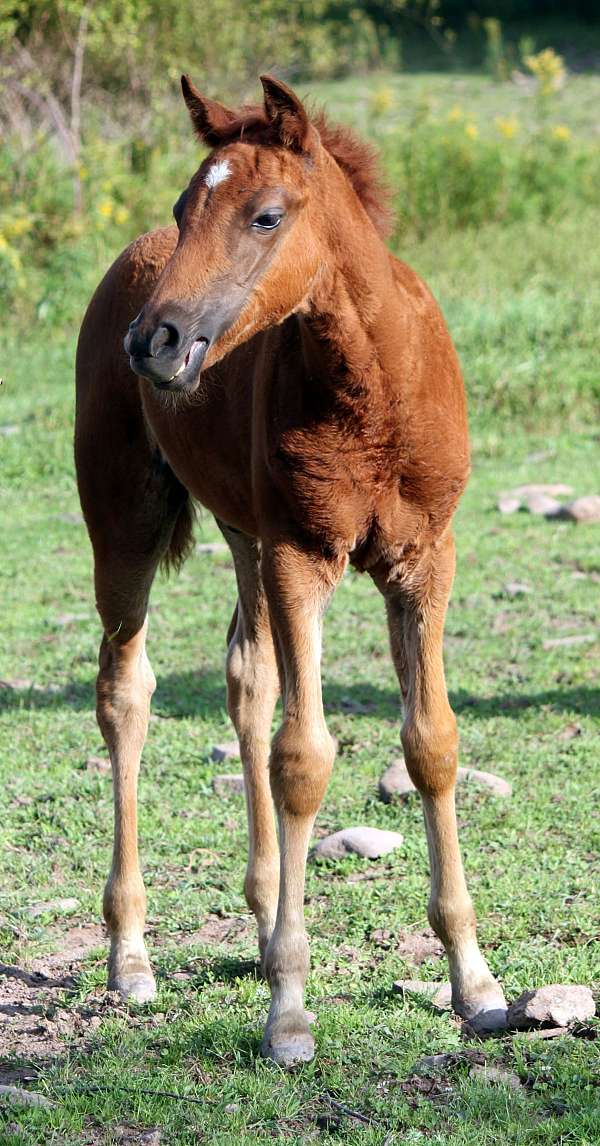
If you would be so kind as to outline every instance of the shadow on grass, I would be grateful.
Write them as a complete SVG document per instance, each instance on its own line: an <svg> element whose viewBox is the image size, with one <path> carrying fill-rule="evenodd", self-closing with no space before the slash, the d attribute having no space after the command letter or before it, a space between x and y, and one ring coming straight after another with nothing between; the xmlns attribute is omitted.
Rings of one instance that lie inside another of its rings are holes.
<svg viewBox="0 0 600 1146"><path fill-rule="evenodd" d="M580 715L600 715L600 687L580 687L528 693L507 692L486 696L477 695L460 689L450 693L450 702L456 714L467 713L477 718L510 717L517 719L528 709L548 709L553 712ZM226 697L224 671L211 669L206 671L189 671L166 674L160 677L151 712L164 719L222 717L226 711ZM0 687L0 713L21 710L25 712L70 708L76 711L93 711L95 706L95 682L91 680L67 683L64 687ZM378 718L396 721L400 719L399 692L363 682L351 684L325 680L323 689L324 703L327 712Z"/></svg>

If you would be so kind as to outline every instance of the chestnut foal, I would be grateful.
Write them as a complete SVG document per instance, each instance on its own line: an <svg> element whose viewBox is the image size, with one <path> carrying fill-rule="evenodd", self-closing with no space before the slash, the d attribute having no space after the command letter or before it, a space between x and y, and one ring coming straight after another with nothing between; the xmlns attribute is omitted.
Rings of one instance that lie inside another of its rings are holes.
<svg viewBox="0 0 600 1146"><path fill-rule="evenodd" d="M349 562L370 574L385 599L392 651L406 711L401 735L407 766L423 800L431 867L430 921L448 951L454 1010L483 1031L505 1024L505 1000L478 948L473 907L466 888L457 837L454 796L457 756L456 721L448 703L442 659L443 626L455 565L451 518L468 476L469 457L464 392L457 358L437 305L417 275L390 254L383 243L386 211L372 150L349 131L312 118L285 84L263 76L264 106L234 111L201 96L184 76L183 94L199 138L212 149L173 208L177 225L142 236L119 257L95 293L82 327L77 360L76 459L81 500L94 551L96 597L103 628L97 691L99 724L110 751L114 779L115 827L113 859L103 903L110 936L109 985L126 997L147 1001L156 989L144 943L145 892L137 857L136 786L155 680L145 650L148 598L158 562L180 563L190 545L193 497L213 512L234 556L238 593L227 658L228 708L238 735L244 771L250 836L245 894L257 920L260 951L272 998L262 1050L285 1067L312 1057L314 1045L303 1005L309 955L303 915L305 864L312 828L333 765L334 748L324 720L320 680L321 626L326 604ZM279 689L283 699L283 721L269 747L273 714ZM272 798L279 824L279 857Z"/></svg>

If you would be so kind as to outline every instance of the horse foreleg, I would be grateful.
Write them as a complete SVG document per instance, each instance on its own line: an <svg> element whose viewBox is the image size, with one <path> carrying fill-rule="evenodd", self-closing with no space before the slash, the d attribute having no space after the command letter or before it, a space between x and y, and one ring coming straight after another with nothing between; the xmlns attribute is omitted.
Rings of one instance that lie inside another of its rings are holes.
<svg viewBox="0 0 600 1146"><path fill-rule="evenodd" d="M304 921L304 894L306 859L311 831L332 769L335 749L324 720L320 681L321 617L328 595L342 570L316 567L314 561L287 545L265 551L262 566L273 626L277 641L284 706L283 723L273 739L270 764L271 786L278 814L281 852L279 900L275 927L266 951L265 966L271 990L271 1004L262 1046L263 1055L286 1067L313 1058L314 1044L304 1009L304 988L309 966L309 950Z"/></svg>

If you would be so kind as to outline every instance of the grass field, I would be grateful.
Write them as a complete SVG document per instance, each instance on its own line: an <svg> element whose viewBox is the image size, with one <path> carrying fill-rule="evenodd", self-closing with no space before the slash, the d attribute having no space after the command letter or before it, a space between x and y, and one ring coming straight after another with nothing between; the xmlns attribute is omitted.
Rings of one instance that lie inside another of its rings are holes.
<svg viewBox="0 0 600 1146"><path fill-rule="evenodd" d="M426 929L427 857L419 801L387 807L377 799L377 779L399 752L399 708L380 600L367 578L346 576L327 615L324 649L324 693L329 726L341 748L317 824L319 834L359 822L402 831L403 847L383 860L309 866L306 913L313 954L306 1005L316 1013L317 1060L289 1076L269 1067L257 1055L269 994L256 973L254 925L241 896L246 842L243 800L213 794L211 747L232 736L225 710L223 664L225 632L235 598L233 570L226 554L196 552L177 579L157 581L152 599L149 652L159 682L140 783L142 861L149 898L148 940L158 980L158 998L150 1007L125 1009L106 994L100 900L111 851L111 775L87 761L106 755L93 717L93 686L99 630L93 607L90 551L78 510L71 451L73 329L4 341L0 403L1 497L0 780L5 797L0 926L4 994L0 1000L0 1081L28 1087L55 1103L42 1109L0 1106L0 1143L216 1143L225 1146L273 1140L392 1144L429 1142L445 1146L595 1144L600 1138L598 1041L591 1038L465 1040L450 1014L392 991L395 978L445 979L445 966L433 946L418 969L406 952ZM447 626L446 658L449 687L461 730L462 764L499 773L513 783L513 797L502 800L471 784L458 789L461 840L483 946L509 997L547 982L598 984L598 818L600 525L576 526L520 514L504 518L495 509L497 492L525 481L567 481L577 494L600 492L600 431L588 417L590 387L598 387L597 295L599 210L592 207L544 226L527 222L412 241L401 253L425 275L442 303L464 363L473 414L474 473L457 518L458 574ZM493 1083L471 1069L482 1062L515 1072L520 1087ZM455 1051L438 1072L414 1073L419 1057ZM218 538L207 514L196 530L199 543ZM505 586L517 580L532 590L512 597Z"/></svg>

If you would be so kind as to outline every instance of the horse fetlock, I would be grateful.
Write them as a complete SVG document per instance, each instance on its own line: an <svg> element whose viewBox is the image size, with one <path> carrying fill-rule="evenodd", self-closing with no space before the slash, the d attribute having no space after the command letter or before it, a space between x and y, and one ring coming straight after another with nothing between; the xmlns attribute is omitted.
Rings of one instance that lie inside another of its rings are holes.
<svg viewBox="0 0 600 1146"><path fill-rule="evenodd" d="M310 964L310 956L308 938L304 931L297 931L282 933L276 926L265 953L265 971L274 999L282 998L302 1000L304 987Z"/></svg>
<svg viewBox="0 0 600 1146"><path fill-rule="evenodd" d="M431 926L442 941L450 958L453 950L459 951L463 949L473 941L475 942L476 918L472 902L467 893L458 895L454 898L450 899L432 896L428 905L428 918Z"/></svg>
<svg viewBox="0 0 600 1146"><path fill-rule="evenodd" d="M125 880L121 878L110 876L105 887L103 899L103 913L110 935L142 934L144 925L146 910L146 892L140 873Z"/></svg>

